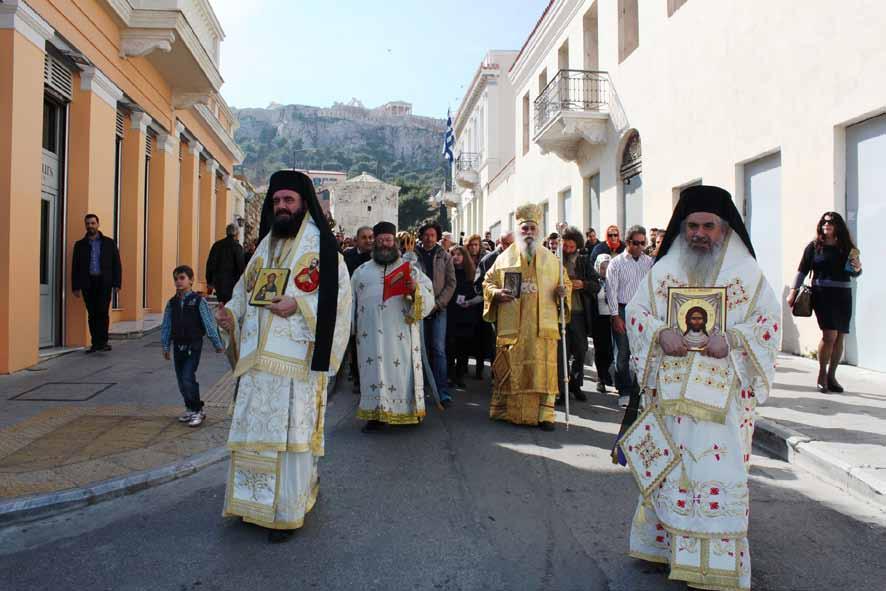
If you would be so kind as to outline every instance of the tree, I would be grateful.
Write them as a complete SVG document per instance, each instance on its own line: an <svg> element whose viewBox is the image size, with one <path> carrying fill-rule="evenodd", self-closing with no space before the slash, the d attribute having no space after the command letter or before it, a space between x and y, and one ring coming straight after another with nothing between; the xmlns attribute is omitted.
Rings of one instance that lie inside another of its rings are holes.
<svg viewBox="0 0 886 591"><path fill-rule="evenodd" d="M417 193L410 193L400 196L398 206L398 215L399 225L401 229L410 229L415 230L420 225L422 221L431 216L433 212L429 206L426 197Z"/></svg>

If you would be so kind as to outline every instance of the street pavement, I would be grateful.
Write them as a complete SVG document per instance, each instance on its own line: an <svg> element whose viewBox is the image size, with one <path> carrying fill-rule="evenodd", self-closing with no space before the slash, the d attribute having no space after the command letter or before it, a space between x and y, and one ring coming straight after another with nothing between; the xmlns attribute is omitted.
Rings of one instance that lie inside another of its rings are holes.
<svg viewBox="0 0 886 591"><path fill-rule="evenodd" d="M455 406L442 413L432 410L423 425L364 435L355 416L357 400L346 381L339 384L327 410L327 454L320 464L320 499L301 530L287 544L269 545L263 529L221 517L227 462L216 464L188 478L72 512L0 530L0 590L75 589L332 589L458 589L633 590L686 589L682 584L668 583L661 568L626 557L628 528L638 494L629 472L612 464L608 452L621 415L613 395L592 394L588 402L573 404L572 428L551 432L488 421L489 382L470 381L468 391L458 391ZM755 454L751 477L751 544L754 590L886 589L886 519L882 507L863 503L791 464Z"/></svg>

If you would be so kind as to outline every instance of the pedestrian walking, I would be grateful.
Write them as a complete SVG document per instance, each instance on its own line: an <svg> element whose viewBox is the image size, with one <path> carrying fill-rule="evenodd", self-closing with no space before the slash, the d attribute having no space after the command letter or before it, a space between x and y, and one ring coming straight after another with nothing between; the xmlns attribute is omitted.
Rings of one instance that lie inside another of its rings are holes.
<svg viewBox="0 0 886 591"><path fill-rule="evenodd" d="M597 256L604 253L608 254L613 258L617 255L623 252L626 246L620 237L620 232L618 227L614 225L610 225L607 229L606 235L606 239L599 242L594 248L591 254L590 264L593 266Z"/></svg>
<svg viewBox="0 0 886 591"><path fill-rule="evenodd" d="M592 310L594 302L590 291L591 271L588 261L590 257L580 254L585 244L580 229L570 226L563 231L562 238L563 265L572 283L572 306L570 319L566 325L566 341L568 356L568 394L579 401L587 401L587 396L582 390L584 378L584 368L592 322ZM562 355L557 355L561 402L565 398Z"/></svg>
<svg viewBox="0 0 886 591"><path fill-rule="evenodd" d="M582 254L586 255L590 255L599 242L596 231L592 226L586 231L585 238L585 245Z"/></svg>
<svg viewBox="0 0 886 591"><path fill-rule="evenodd" d="M192 290L194 274L192 268L185 264L174 269L172 274L176 292L166 305L161 326L161 343L164 359L168 360L172 357L179 389L184 401L186 409L185 413L178 417L179 421L194 427L201 425L205 418L196 375L200 361L204 334L209 337L217 353L224 353L224 345L219 335L216 323L205 299Z"/></svg>
<svg viewBox="0 0 886 591"><path fill-rule="evenodd" d="M607 297L606 275L611 258L609 254L602 253L597 257L594 269L586 289L592 296L591 310L592 322L592 338L594 346L594 358L597 375L597 391L601 393L607 393L607 386L614 387L612 374L613 352L613 343L611 321L611 313Z"/></svg>
<svg viewBox="0 0 886 591"><path fill-rule="evenodd" d="M213 289L219 302L223 304L230 300L234 287L245 269L245 258L244 251L237 239L238 228L234 223L226 226L226 237L215 242L211 248L206 265L206 275L207 287Z"/></svg>
<svg viewBox="0 0 886 591"><path fill-rule="evenodd" d="M108 343L109 333L109 308L111 303L113 292L121 288L122 268L119 252L115 241L103 235L99 230L100 224L98 215L89 213L84 218L86 235L74 244L72 259L72 289L74 297L83 299L87 311L88 323L91 339L91 347L85 352L109 351L113 348Z"/></svg>
<svg viewBox="0 0 886 591"><path fill-rule="evenodd" d="M432 282L435 300L431 313L424 317L424 336L441 403L445 406L451 403L452 397L448 390L446 347L447 306L455 290L455 272L450 255L436 242L441 233L439 224L435 222L427 222L419 228L420 243L416 245L416 253L421 261L424 272Z"/></svg>
<svg viewBox="0 0 886 591"><path fill-rule="evenodd" d="M609 304L612 327L617 353L615 383L619 393L619 404L626 408L630 398L639 396L639 387L630 365L630 348L625 326L625 309L640 287L642 280L655 261L643 252L646 246L646 231L642 226L634 225L626 232L627 244L625 251L611 260L607 272L607 300Z"/></svg>
<svg viewBox="0 0 886 591"><path fill-rule="evenodd" d="M464 376L467 372L468 357L474 355L477 360L477 373L481 378L484 358L483 344L480 329L485 324L482 319L482 310L483 296L477 294L475 287L475 269L473 260L465 246L454 245L450 250L456 277L456 288L454 294L447 307L447 352L449 365L452 369L453 383L460 388L465 388Z"/></svg>
<svg viewBox="0 0 886 591"><path fill-rule="evenodd" d="M844 389L836 379L836 370L843 357L845 335L849 333L852 313L852 278L858 277L862 271L860 256L845 222L838 212L825 212L816 226L816 238L805 247L793 286L787 298L788 307L793 307L798 291L808 274L812 272L812 304L822 336L818 348L819 373L816 386L819 392L843 393Z"/></svg>

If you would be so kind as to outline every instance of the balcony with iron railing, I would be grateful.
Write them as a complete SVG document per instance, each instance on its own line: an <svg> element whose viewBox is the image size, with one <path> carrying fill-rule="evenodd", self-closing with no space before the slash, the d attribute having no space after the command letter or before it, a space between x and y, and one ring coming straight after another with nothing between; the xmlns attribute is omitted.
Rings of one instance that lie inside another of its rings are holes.
<svg viewBox="0 0 886 591"><path fill-rule="evenodd" d="M476 188L479 183L479 176L480 154L469 152L461 152L455 161L454 171L455 173L455 181L459 186L470 189Z"/></svg>
<svg viewBox="0 0 886 591"><path fill-rule="evenodd" d="M566 160L576 160L579 144L584 141L594 144L606 143L610 101L610 80L607 72L576 70L560 70L542 91L535 101L534 142L539 145L543 154L553 152Z"/></svg>

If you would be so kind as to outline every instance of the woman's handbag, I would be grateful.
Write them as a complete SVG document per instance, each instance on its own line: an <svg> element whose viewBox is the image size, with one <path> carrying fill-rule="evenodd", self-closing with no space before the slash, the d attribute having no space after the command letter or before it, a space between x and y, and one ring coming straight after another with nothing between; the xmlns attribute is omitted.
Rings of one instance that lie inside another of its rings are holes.
<svg viewBox="0 0 886 591"><path fill-rule="evenodd" d="M813 314L812 297L812 291L810 287L806 285L802 285L795 299L792 309L792 315L796 317L809 317Z"/></svg>

